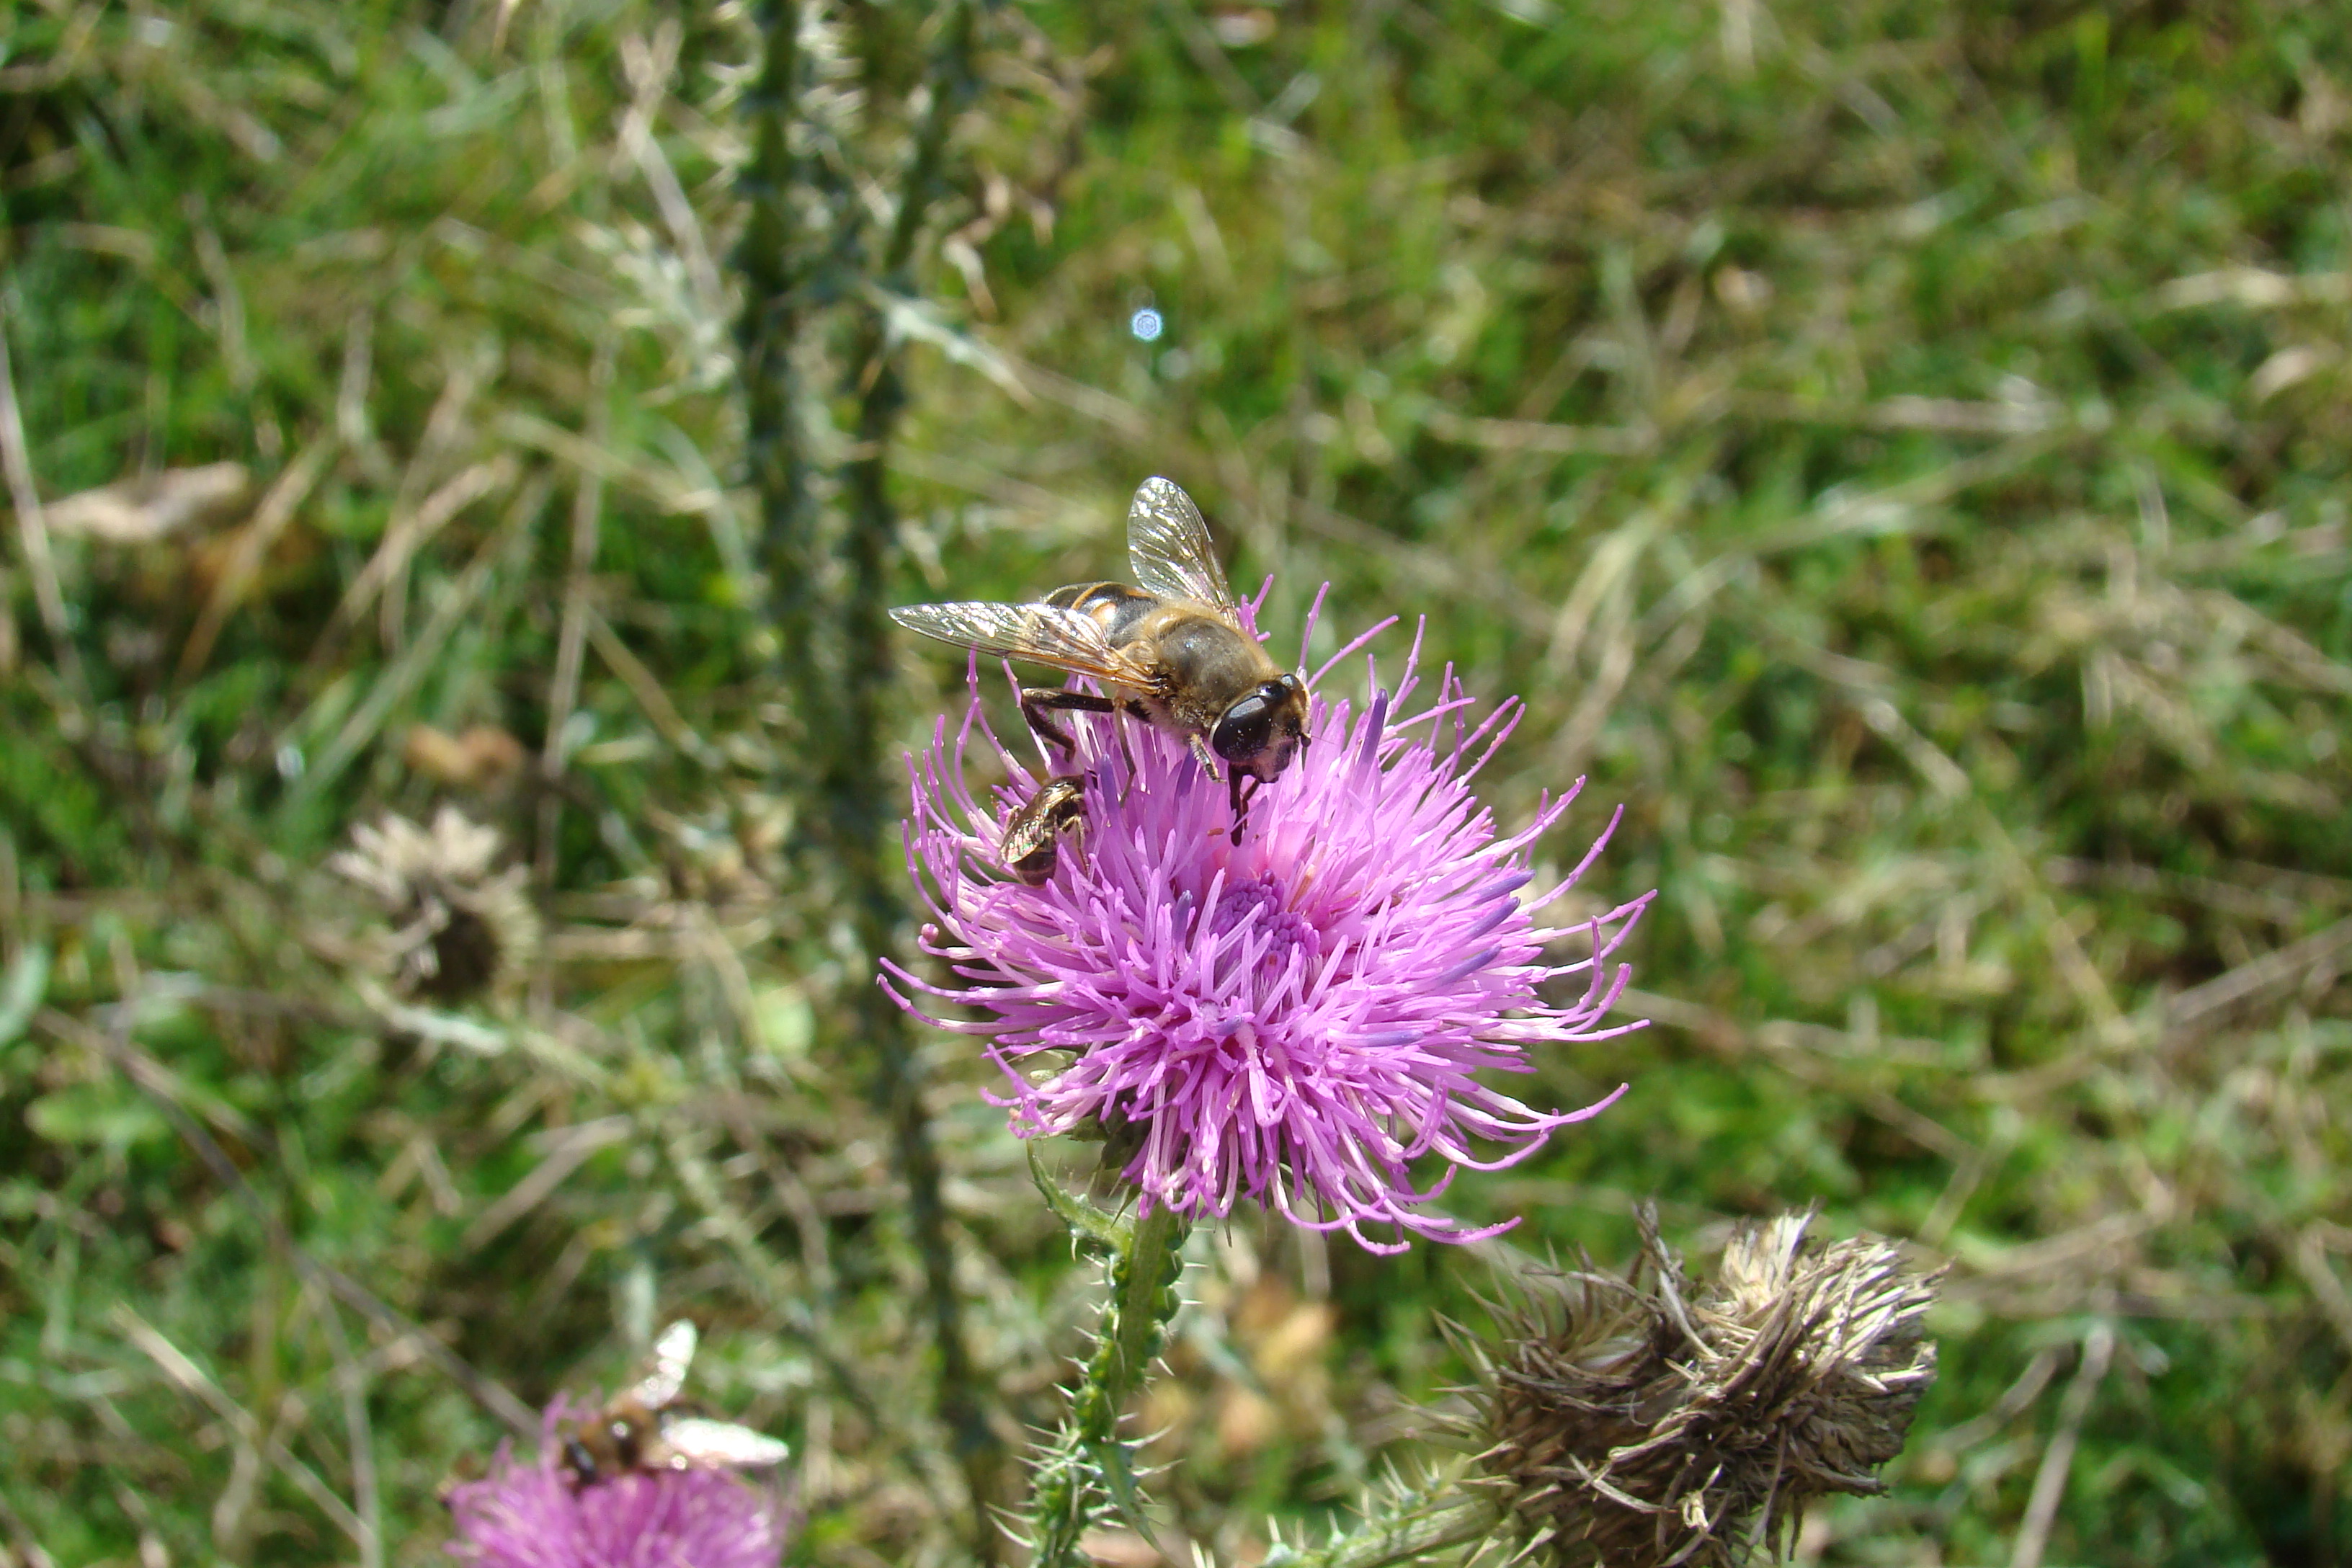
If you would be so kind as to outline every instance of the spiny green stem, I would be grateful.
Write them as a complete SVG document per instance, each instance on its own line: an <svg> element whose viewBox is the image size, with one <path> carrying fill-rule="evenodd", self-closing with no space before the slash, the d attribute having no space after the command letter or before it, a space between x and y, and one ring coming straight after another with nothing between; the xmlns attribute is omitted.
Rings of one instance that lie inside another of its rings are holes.
<svg viewBox="0 0 2352 1568"><path fill-rule="evenodd" d="M850 573L840 615L842 646L849 658L835 678L844 721L825 790L836 820L836 851L850 879L856 930L865 952L878 957L894 942L904 911L879 847L898 796L886 781L887 700L894 673L887 599L899 521L887 488L887 457L906 397L897 362L877 312L869 310L859 323L848 369L859 387L856 458L845 466L842 487L849 521L842 552ZM876 1091L890 1120L898 1163L909 1185L909 1226L925 1268L927 1299L940 1361L938 1405L975 1507L975 1547L984 1559L992 1557L1001 1539L987 1515L999 1500L1004 1465L1002 1446L987 1420L962 1327L938 1156L921 1095L923 1073L906 1017L878 989L868 985L858 1005L861 1036L876 1049ZM941 43L925 72L930 91L879 270L884 288L906 288L929 203L939 185L951 117L973 94L971 0L948 0Z"/></svg>
<svg viewBox="0 0 2352 1568"><path fill-rule="evenodd" d="M1160 1205L1137 1219L1108 1269L1110 1292L1095 1352L1073 1394L1068 1415L1055 1445L1040 1464L1030 1513L1035 1568L1087 1568L1089 1561L1078 1547L1081 1535L1109 1503L1132 1515L1135 1509L1130 1447L1118 1436L1119 1419L1164 1342L1165 1326L1177 1307L1182 1244L1191 1222Z"/></svg>
<svg viewBox="0 0 2352 1568"><path fill-rule="evenodd" d="M1491 1496L1447 1489L1431 1496L1413 1498L1395 1511L1370 1519L1354 1531L1310 1552L1280 1556L1280 1568L1379 1568L1412 1562L1442 1551L1484 1540L1495 1532L1504 1521L1501 1504ZM1276 1558L1269 1556L1267 1568L1275 1568Z"/></svg>
<svg viewBox="0 0 2352 1568"><path fill-rule="evenodd" d="M744 105L752 132L753 155L740 180L748 218L735 264L747 287L738 336L747 419L745 456L762 510L760 552L773 629L789 660L803 657L814 633L813 615L822 577L803 451L794 405L798 394L792 354L803 325L799 286L805 268L799 247L793 193L800 174L791 142L791 122L803 72L799 42L801 6L793 0L770 0L756 9L761 41L761 71Z"/></svg>
<svg viewBox="0 0 2352 1568"><path fill-rule="evenodd" d="M1119 1405L1140 1385L1163 1341L1165 1326L1178 1304L1177 1283L1181 1272L1181 1249L1191 1225L1162 1204L1137 1220L1132 1250L1123 1275L1115 1266L1111 1281L1118 1295L1115 1331L1107 1335L1088 1370L1088 1383L1106 1391L1108 1407L1103 1414L1102 1436L1114 1436Z"/></svg>
<svg viewBox="0 0 2352 1568"><path fill-rule="evenodd" d="M905 396L887 337L869 310L852 331L847 393L856 398L857 458L843 467L839 537L833 537L812 488L813 464L801 426L794 351L803 334L821 330L822 291L810 284L829 264L822 237L805 234L795 205L796 186L822 172L803 166L792 149L792 118L807 74L800 45L801 7L791 0L772 0L761 8L762 67L750 103L754 155L743 181L750 216L740 263L749 288L740 333L750 465L761 503L761 562L796 732L790 746L809 848L864 960L871 963L894 947L904 914L882 842L898 793L888 784L887 702L892 669L887 614L897 518L886 489L886 456ZM926 1305L939 1359L936 1401L972 1498L974 1551L990 1561L999 1542L988 1512L1000 1498L1003 1454L987 1418L962 1325L939 1158L923 1101L920 1063L906 1017L875 985L860 985L847 998L847 1037L876 1063L873 1092L890 1125L895 1162L908 1186L908 1226L924 1268ZM929 71L932 89L881 266L885 287L906 288L929 195L940 184L950 111L971 97L972 23L967 0L950 0L941 49Z"/></svg>

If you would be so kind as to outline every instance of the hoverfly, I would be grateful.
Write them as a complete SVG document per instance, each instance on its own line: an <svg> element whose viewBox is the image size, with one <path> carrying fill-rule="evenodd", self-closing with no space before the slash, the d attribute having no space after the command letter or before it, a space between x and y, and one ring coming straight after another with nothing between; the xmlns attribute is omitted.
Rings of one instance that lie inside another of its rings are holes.
<svg viewBox="0 0 2352 1568"><path fill-rule="evenodd" d="M1076 744L1057 712L1127 712L1182 739L1211 776L1225 779L1237 831L1245 809L1243 778L1268 784L1281 773L1307 740L1305 672L1284 673L1240 624L1239 613L1200 510L1177 484L1155 476L1138 487L1128 517L1129 558L1137 586L1102 581L1058 587L1040 604L961 602L894 608L892 617L912 631L981 652L1031 661L1094 679L1109 695L1046 688L1022 688L1021 710L1034 731L1068 760ZM1040 884L1053 874L1055 834L1078 821L1082 787L1073 780L1049 802L1044 790L1008 823L1003 858L1021 880Z"/></svg>
<svg viewBox="0 0 2352 1568"><path fill-rule="evenodd" d="M698 1339L694 1324L681 1319L662 1331L654 1346L651 1368L634 1387L579 1421L563 1443L563 1457L575 1486L584 1486L633 1470L685 1469L705 1468L756 1468L778 1465L790 1456L783 1442L741 1426L685 1413L680 1397Z"/></svg>

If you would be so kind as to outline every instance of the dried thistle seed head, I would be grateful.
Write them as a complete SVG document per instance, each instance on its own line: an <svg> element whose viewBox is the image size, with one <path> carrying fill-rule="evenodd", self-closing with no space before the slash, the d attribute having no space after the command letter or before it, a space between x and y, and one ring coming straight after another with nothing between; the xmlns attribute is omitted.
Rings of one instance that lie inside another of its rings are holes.
<svg viewBox="0 0 2352 1568"><path fill-rule="evenodd" d="M1486 1367L1466 1429L1486 1446L1479 1466L1549 1559L1561 1564L1730 1564L1790 1541L1808 1502L1826 1493L1882 1491L1876 1469L1901 1451L1916 1403L1935 1378L1936 1348L1920 1331L1937 1277L1907 1272L1895 1247L1873 1239L1810 1244L1811 1214L1785 1215L1736 1233L1712 1281L1693 1288L1644 1208L1643 1252L1625 1279L1577 1271L1496 1310L1502 1342L1476 1347Z"/></svg>
<svg viewBox="0 0 2352 1568"><path fill-rule="evenodd" d="M523 890L526 871L520 867L493 871L503 844L496 829L472 822L454 806L443 806L428 829L397 815L353 830L353 847L331 858L328 868L373 894L393 923L373 942L374 960L401 993L456 1003L505 989L520 977L539 945L539 921Z"/></svg>

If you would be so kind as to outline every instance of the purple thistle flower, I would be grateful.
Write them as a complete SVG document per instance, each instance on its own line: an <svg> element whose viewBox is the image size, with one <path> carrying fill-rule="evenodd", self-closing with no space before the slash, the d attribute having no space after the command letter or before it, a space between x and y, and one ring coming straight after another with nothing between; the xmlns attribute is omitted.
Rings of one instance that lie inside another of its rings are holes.
<svg viewBox="0 0 2352 1568"><path fill-rule="evenodd" d="M509 1444L501 1446L487 1479L457 1485L446 1494L455 1534L447 1548L455 1557L481 1568L777 1568L788 1535L786 1510L772 1491L755 1488L732 1471L712 1468L632 1471L580 1487L558 1460L565 1424L583 1414L559 1400L546 1411L539 1458L529 1465L514 1460Z"/></svg>
<svg viewBox="0 0 2352 1568"><path fill-rule="evenodd" d="M1528 1047L1606 1039L1642 1025L1600 1026L1631 975L1610 963L1653 894L1565 929L1538 925L1534 913L1568 891L1598 857L1617 820L1561 882L1524 900L1535 842L1562 818L1582 781L1506 837L1471 792L1470 781L1517 721L1515 701L1472 726L1449 668L1431 708L1397 719L1415 685L1418 640L1395 694L1377 690L1366 706L1311 699L1311 744L1284 774L1256 792L1239 847L1230 843L1228 797L1175 738L1144 724L1090 719L1073 724L1086 784L1086 826L1042 887L1012 880L997 862L1003 824L1041 782L1006 752L973 700L951 739L944 717L926 754L909 759L914 802L906 841L911 872L936 918L922 942L967 984L935 987L893 963L884 983L913 1012L916 992L990 1015L940 1026L982 1037L1013 1086L1005 1104L1019 1136L1123 1129L1134 1150L1122 1169L1146 1205L1221 1218L1246 1196L1314 1229L1342 1229L1372 1252L1403 1251L1406 1233L1461 1243L1497 1234L1517 1220L1476 1229L1423 1210L1460 1168L1499 1169L1528 1156L1559 1127L1595 1115L1624 1089L1576 1111L1540 1112L1476 1080L1478 1070L1528 1071ZM976 731L1003 760L1011 782L981 804L963 768ZM1449 1167L1427 1191L1414 1186L1410 1163L1433 1152ZM1541 999L1547 982L1582 975L1582 993L1562 1005ZM1582 955L1549 963L1547 948L1573 939ZM1043 1072L1031 1058L1063 1051L1075 1058Z"/></svg>

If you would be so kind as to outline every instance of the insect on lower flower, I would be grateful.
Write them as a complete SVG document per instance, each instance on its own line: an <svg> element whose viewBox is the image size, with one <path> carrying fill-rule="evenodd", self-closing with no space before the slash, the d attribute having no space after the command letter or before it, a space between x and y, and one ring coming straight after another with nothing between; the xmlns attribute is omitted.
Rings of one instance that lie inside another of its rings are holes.
<svg viewBox="0 0 2352 1568"><path fill-rule="evenodd" d="M578 1484L590 1485L629 1471L735 1467L769 1468L783 1463L791 1451L782 1442L750 1428L692 1413L680 1400L699 1337L692 1321L681 1319L668 1325L655 1342L650 1366L634 1385L580 1421L562 1447L566 1462Z"/></svg>
<svg viewBox="0 0 2352 1568"><path fill-rule="evenodd" d="M790 1513L772 1487L753 1484L732 1470L703 1467L628 1470L583 1486L563 1459L568 1431L595 1409L572 1407L560 1400L546 1411L539 1455L525 1463L502 1447L485 1479L456 1485L446 1494L453 1531L447 1551L460 1561L485 1568L776 1568L789 1537Z"/></svg>
<svg viewBox="0 0 2352 1568"><path fill-rule="evenodd" d="M1085 780L1081 847L1031 885L1004 872L998 847L1045 783L1006 753L974 700L954 730L942 719L929 752L914 760L908 861L934 916L923 941L963 984L939 987L894 964L886 982L905 1005L924 995L984 1015L938 1022L985 1039L1012 1084L1005 1102L1022 1135L1106 1131L1144 1203L1205 1218L1255 1198L1305 1226L1344 1230L1373 1251L1401 1251L1410 1235L1467 1242L1516 1224L1472 1227L1426 1210L1458 1168L1494 1169L1528 1157L1558 1128L1595 1114L1623 1090L1574 1111L1539 1111L1479 1080L1483 1071L1529 1071L1529 1048L1595 1042L1642 1026L1603 1023L1631 974L1612 961L1652 895L1557 928L1536 917L1587 873L1610 833L1557 883L1527 897L1537 840L1562 820L1577 792L1545 800L1525 828L1503 835L1469 785L1518 712L1510 703L1475 721L1449 671L1431 706L1402 718L1419 683L1411 660L1397 689L1364 701L1312 700L1308 731L1318 742L1258 791L1246 836L1235 843L1228 801L1184 742L1156 726L1073 714L1071 755L1055 767ZM982 802L964 772L976 738L1003 759L1013 781ZM1415 1184L1412 1167L1427 1156L1447 1167L1426 1189Z"/></svg>

